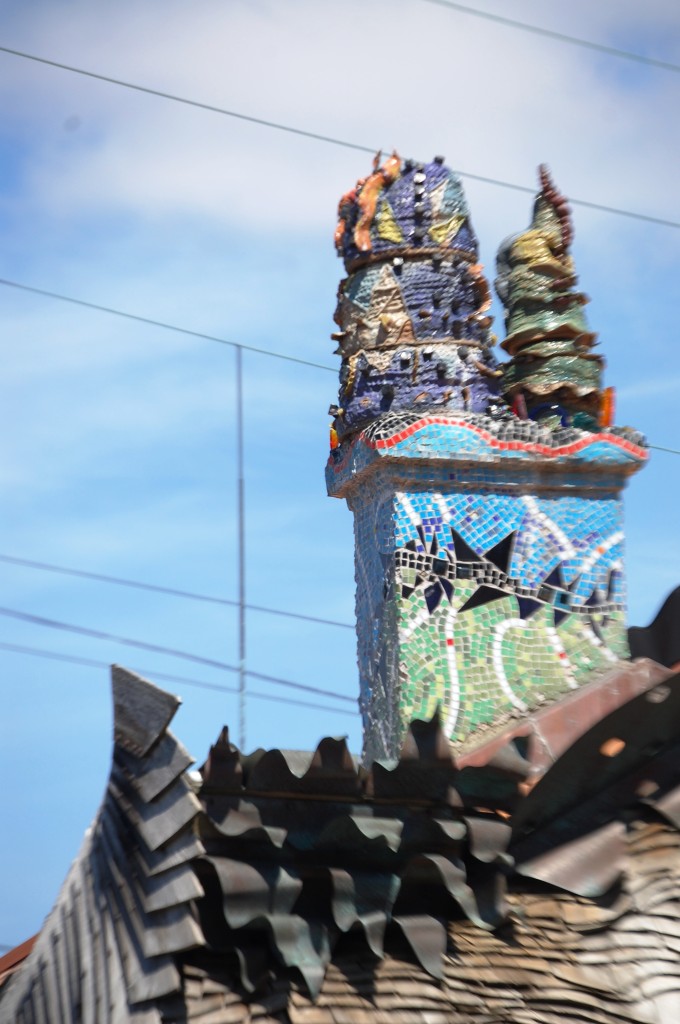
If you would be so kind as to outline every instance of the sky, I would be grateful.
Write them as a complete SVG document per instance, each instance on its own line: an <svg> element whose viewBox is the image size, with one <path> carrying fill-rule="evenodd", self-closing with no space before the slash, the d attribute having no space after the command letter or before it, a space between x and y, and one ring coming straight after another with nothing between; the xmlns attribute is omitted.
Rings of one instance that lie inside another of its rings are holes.
<svg viewBox="0 0 680 1024"><path fill-rule="evenodd" d="M339 626L248 611L247 669L329 692L330 697L247 677L246 747L313 748L322 735L347 735L351 750L361 746L355 644L352 518L344 503L326 497L323 474L328 445L328 406L338 395L332 317L341 269L332 245L337 200L371 166L369 154L226 117L0 52L0 278L319 364L316 368L243 351L247 602L339 622ZM201 765L224 723L238 739L239 704L233 689L239 681L233 672L11 617L11 610L236 665L238 658L238 616L235 607L109 584L11 563L8 557L124 578L234 601L238 595L235 351L232 347L120 318L0 284L0 643L88 661L79 665L0 647L0 947L17 944L39 929L103 795L111 756L110 663L124 664L182 696L172 728ZM501 239L529 225L531 196L464 176L477 175L533 188L539 162L548 162L559 188L569 197L680 223L677 183L679 74L541 37L420 0L145 0L2 0L0 45L245 114L422 161L442 153L462 178L489 278ZM617 389L617 422L639 428L655 446L680 449L677 277L680 230L574 204L574 259L607 363L606 382ZM680 578L677 520L680 456L657 450L625 492L630 623L645 625ZM574 0L568 5L529 0L469 0L478 9L680 64L680 21L675 0ZM310 707L264 699L261 695L316 704Z"/></svg>

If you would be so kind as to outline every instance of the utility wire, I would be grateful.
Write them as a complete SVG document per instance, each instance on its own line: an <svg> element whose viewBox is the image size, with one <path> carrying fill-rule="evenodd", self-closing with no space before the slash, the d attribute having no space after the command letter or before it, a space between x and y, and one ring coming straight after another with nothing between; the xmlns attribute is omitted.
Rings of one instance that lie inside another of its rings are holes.
<svg viewBox="0 0 680 1024"><path fill-rule="evenodd" d="M89 667L110 669L110 663L66 654L60 652L22 645L0 642L0 650ZM193 687L237 695L239 691L237 687L230 687L146 669L135 668L131 669L144 677L178 683ZM340 708L272 695L249 689L248 697L266 701L309 708L353 717L359 713Z"/></svg>
<svg viewBox="0 0 680 1024"><path fill-rule="evenodd" d="M659 451L676 455L680 455L680 450L675 449L651 444L648 444L647 447Z"/></svg>
<svg viewBox="0 0 680 1024"><path fill-rule="evenodd" d="M335 373L333 368L268 350L257 348L177 326L62 294L38 288L0 277L0 284L37 294L109 314L159 327L179 333L232 346L239 349L305 365ZM188 593L158 586L94 574L15 559L0 555L0 561L14 561L18 564L29 564L33 566L110 582L189 597L199 600L210 601L238 606L239 602ZM247 605L248 609L353 629L349 624L254 605ZM676 454L680 453L674 449L648 444L649 448ZM680 228L680 223L656 221ZM608 208L610 212L617 212L623 215L638 216ZM597 209L606 209L595 204L581 203ZM494 180L476 176L480 180L490 182ZM519 186L508 186L519 188L524 191L532 191Z"/></svg>
<svg viewBox="0 0 680 1024"><path fill-rule="evenodd" d="M10 48L0 46L0 51L15 56L140 92L277 130L349 149L375 154L378 147L364 145L245 114L205 103L90 71ZM599 211L674 228L680 228L679 222L570 197L570 203ZM457 169L457 173L463 177L533 195L535 188L480 175ZM668 65L673 69L680 70L674 65ZM224 341L217 337L209 340Z"/></svg>
<svg viewBox="0 0 680 1024"><path fill-rule="evenodd" d="M513 19L447 0L426 0L426 2L501 24L506 26L582 47L609 55L677 73L680 72L680 65L588 40Z"/></svg>
<svg viewBox="0 0 680 1024"><path fill-rule="evenodd" d="M239 601L164 586L67 567L12 556L0 553L0 562L20 567L44 571L147 591L208 603L239 607ZM354 629L353 624L285 610L250 604L245 604L246 610L305 621L313 623L347 629Z"/></svg>
<svg viewBox="0 0 680 1024"><path fill-rule="evenodd" d="M238 667L223 662L187 652L126 637L118 636L101 631L8 608L0 608L0 615L37 625L74 633L92 638L163 654L224 671L239 673ZM260 673L247 671L247 675L270 683L320 695L349 703L354 703L353 699L326 689L311 686Z"/></svg>
<svg viewBox="0 0 680 1024"><path fill-rule="evenodd" d="M97 311L193 337L226 345L239 349L335 373L338 371L331 367L281 353L244 344L220 337L200 332L117 309L105 306L63 294L46 290L8 279L0 278L0 284L34 294L54 299Z"/></svg>
<svg viewBox="0 0 680 1024"><path fill-rule="evenodd" d="M98 311L206 340L214 341L247 351L305 365L335 373L333 368L268 350L257 348L126 312L114 308L93 303L73 297L23 284L9 279L0 278L0 284ZM222 598L213 598L142 583L41 564L35 563L0 555L0 561L14 561L18 564L29 564L33 566L105 581L197 599L238 606L238 602ZM354 628L350 624L254 605L246 605L250 610L290 617L346 628ZM680 454L674 449L648 444L649 448L675 454ZM669 226L680 227L680 223L666 222ZM626 211L618 211L608 208L610 212L617 212L627 216ZM477 176L480 180L490 182L494 180ZM581 204L592 206L597 209L605 209L594 204Z"/></svg>
<svg viewBox="0 0 680 1024"><path fill-rule="evenodd" d="M665 218L661 218L650 215L643 214L585 200L569 197L569 204L628 218L673 228L680 228L680 221L675 221ZM536 191L535 187L528 187L473 173L456 170L456 173L463 177L512 190L535 195Z"/></svg>
<svg viewBox="0 0 680 1024"><path fill-rule="evenodd" d="M329 367L264 349L257 348L183 328L178 326L132 314L114 308L96 304L61 294L30 286L0 277L0 285L5 285L22 290L135 321L141 322L198 338L215 341L267 356L293 362L336 373L337 371ZM136 583L73 570L51 567L53 571L70 572L74 574L162 592L175 593L179 596L191 596L196 599L238 605L235 601L190 594L148 584ZM348 624L254 605L247 605L252 610L303 619L346 628L354 628ZM676 454L680 453L672 449L648 444L649 448ZM680 227L680 223L663 222L670 226ZM610 212L619 212L624 215L630 215L623 211L618 211L608 208ZM599 209L605 209L594 204L583 204ZM0 556L0 561L9 560L8 556ZM484 181L493 181L493 179L479 178Z"/></svg>
<svg viewBox="0 0 680 1024"><path fill-rule="evenodd" d="M276 122L198 101L192 99L101 74L10 48L0 46L0 51L19 57L132 90L234 118L258 125L352 149L374 154L376 148L345 141L329 136L282 124Z"/></svg>

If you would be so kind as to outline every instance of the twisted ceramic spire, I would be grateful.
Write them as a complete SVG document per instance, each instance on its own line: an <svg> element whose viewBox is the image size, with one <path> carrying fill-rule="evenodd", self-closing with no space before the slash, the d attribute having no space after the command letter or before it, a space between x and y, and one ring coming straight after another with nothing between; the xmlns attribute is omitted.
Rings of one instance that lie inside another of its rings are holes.
<svg viewBox="0 0 680 1024"><path fill-rule="evenodd" d="M501 345L512 357L503 369L502 392L511 404L521 395L531 416L538 419L556 416L559 423L572 422L576 425L592 429L596 426L601 400L603 359L591 351L596 343L596 335L590 331L583 309L589 298L576 289L577 277L570 251L573 235L570 209L566 199L558 190L546 166L539 167L540 190L535 199L531 225L526 231L505 240L498 253L496 289L505 307L506 338Z"/></svg>

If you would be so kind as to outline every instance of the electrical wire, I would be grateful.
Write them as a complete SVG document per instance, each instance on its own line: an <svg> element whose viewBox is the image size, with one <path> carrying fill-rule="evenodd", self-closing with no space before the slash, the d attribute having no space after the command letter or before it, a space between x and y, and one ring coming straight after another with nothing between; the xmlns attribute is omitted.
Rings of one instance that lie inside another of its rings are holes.
<svg viewBox="0 0 680 1024"><path fill-rule="evenodd" d="M98 73L0 45L0 51L21 58L132 90L255 124L264 127L357 151L375 154L379 147L369 146L261 118L209 104ZM673 228L680 228L679 222L570 197L570 204ZM535 188L480 175L457 169L457 173L462 177L534 195ZM672 69L676 69L676 65L668 65ZM211 338L220 342L224 339Z"/></svg>
<svg viewBox="0 0 680 1024"><path fill-rule="evenodd" d="M675 449L671 448L652 444L648 444L647 447L655 450L676 455L680 455L680 450Z"/></svg>
<svg viewBox="0 0 680 1024"><path fill-rule="evenodd" d="M0 562L20 567L44 571L111 584L153 592L196 601L235 607L240 606L238 601L130 579L103 574L26 559L0 553ZM347 629L354 629L353 624L285 610L250 604L246 604L246 608L251 611Z"/></svg>
<svg viewBox="0 0 680 1024"><path fill-rule="evenodd" d="M110 663L71 655L35 647L0 642L0 650L88 667L110 669ZM141 668L132 668L131 670L147 678L178 683L197 688L238 695L238 688L221 685ZM249 690L248 697L266 701L309 708L353 717L358 715L358 711L350 711L345 709L263 693L259 691Z"/></svg>
<svg viewBox="0 0 680 1024"><path fill-rule="evenodd" d="M517 20L457 3L452 0L424 0L434 5L450 9L504 25L509 27L570 44L579 46L609 55L677 73L680 73L680 65L602 44Z"/></svg>
<svg viewBox="0 0 680 1024"><path fill-rule="evenodd" d="M298 363L336 373L333 368L260 348L256 348L187 329L178 326L128 313L111 307L96 304L73 297L27 285L0 277L0 285L6 285L21 290L110 314L123 318L141 322L198 338L214 341L284 360ZM351 625L333 620L329 620L252 605L248 607L252 610L297 618L303 618L329 625L353 628ZM680 454L677 450L649 444L649 448L676 454ZM150 589L166 589L125 580L127 585L133 585ZM238 604L222 599L195 596L199 599L218 601L227 604ZM92 578L103 578L92 574L85 574L72 570L80 575L92 575ZM54 567L54 571L70 571ZM106 578L112 582L113 578ZM479 179L487 181L492 179Z"/></svg>
<svg viewBox="0 0 680 1024"><path fill-rule="evenodd" d="M0 45L0 51L18 57L125 88L214 113L223 115L273 129L348 148L374 154L375 148L338 139L334 137L294 127L192 99L91 71Z"/></svg>
<svg viewBox="0 0 680 1024"><path fill-rule="evenodd" d="M331 367L278 352L249 345L164 322L63 294L39 288L5 278L0 278L0 284L20 290L123 318L204 340L215 342L235 348L334 373L338 372Z"/></svg>
<svg viewBox="0 0 680 1024"><path fill-rule="evenodd" d="M0 615L40 626L74 633L92 638L162 654L225 671L238 673L240 668L220 661L180 650L116 635L101 631L8 608L0 608ZM302 691L316 694L349 703L354 703L353 698L325 689L311 686L248 670L246 674L264 681Z"/></svg>
<svg viewBox="0 0 680 1024"><path fill-rule="evenodd" d="M680 222L639 213L586 200L569 197L569 204L628 218L673 228L680 228ZM456 170L456 173L463 177L484 183L534 195L536 191L535 187L528 187L473 173Z"/></svg>

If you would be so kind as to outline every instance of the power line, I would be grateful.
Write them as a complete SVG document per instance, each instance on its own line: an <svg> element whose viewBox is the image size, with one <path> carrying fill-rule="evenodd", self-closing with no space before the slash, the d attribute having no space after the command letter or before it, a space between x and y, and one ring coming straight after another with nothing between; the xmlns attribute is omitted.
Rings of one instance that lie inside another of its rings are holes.
<svg viewBox="0 0 680 1024"><path fill-rule="evenodd" d="M651 444L648 444L647 447L655 450L677 455L680 455L680 450Z"/></svg>
<svg viewBox="0 0 680 1024"><path fill-rule="evenodd" d="M74 633L92 638L162 654L225 671L239 673L238 667L213 659L175 649L76 625L8 608L0 608L0 615L37 625ZM311 686L260 673L251 673L249 670L246 674L270 683L320 695L349 703L354 703L353 699L326 689Z"/></svg>
<svg viewBox="0 0 680 1024"><path fill-rule="evenodd" d="M74 664L87 667L110 669L110 663L71 655L35 647L0 642L0 650ZM174 682L197 688L233 694L238 694L238 688L221 685L141 668L132 668L133 671L148 678ZM359 713L344 709L263 693L258 691L250 690L247 697L266 701L310 708L353 717Z"/></svg>
<svg viewBox="0 0 680 1024"><path fill-rule="evenodd" d="M200 332L117 309L105 306L63 294L46 290L8 279L0 278L0 284L45 297L51 298L86 308L193 337L226 345L239 349L335 373L338 371L331 367L281 353L244 344L220 337Z"/></svg>
<svg viewBox="0 0 680 1024"><path fill-rule="evenodd" d="M369 146L261 118L187 98L80 68L10 48L0 46L0 51L15 56L118 86L244 121L268 128L357 151L374 154L379 147ZM680 228L680 222L612 207L606 205L570 197L570 204L673 228ZM496 186L535 195L535 188L522 185L457 169L460 176ZM671 69L680 70L674 65L668 65ZM217 337L209 340L225 341Z"/></svg>
<svg viewBox="0 0 680 1024"><path fill-rule="evenodd" d="M105 75L6 47L0 46L0 51L22 58L118 86L204 110L212 113L216 113L262 126L352 149L374 154L376 148L345 141L322 134L286 125L188 98Z"/></svg>
<svg viewBox="0 0 680 1024"><path fill-rule="evenodd" d="M42 289L0 277L0 284L98 311L206 340L214 341L259 354L305 365L335 373L336 370L330 367L271 351L246 345L141 316L58 293ZM70 573L141 588L176 594L201 600L237 605L238 602L187 593L153 585L120 580L95 574L52 567L53 571ZM255 605L246 606L252 610L312 621L324 624L352 628L349 624ZM628 216L638 216L625 212L603 207L594 204L582 203L593 208L618 213ZM649 444L649 448L680 455L680 451ZM680 227L680 223L656 221L675 227ZM482 181L492 182L494 180L473 175ZM527 191L533 191L519 186L507 186ZM8 560L6 556L0 556L0 560Z"/></svg>
<svg viewBox="0 0 680 1024"><path fill-rule="evenodd" d="M0 285L5 285L105 313L167 329L174 332L217 342L260 354L294 362L335 373L338 372L329 367L271 351L253 347L148 318L62 294L30 286L0 277ZM131 581L36 563L32 563L34 567L49 568L56 572L62 572L110 582L202 600L238 606L238 602L222 598L213 598L149 584ZM246 605L251 610L348 628L353 628L350 624L254 605ZM649 444L647 447L676 454L680 454L673 449L661 447ZM595 204L583 204L598 209L606 209ZM671 226L680 227L680 223L664 222ZM627 215L626 211L618 211L608 208L610 212L617 212ZM480 180L490 182L494 180L476 176ZM0 560L12 560L7 556L0 556ZM16 558L17 563L23 561Z"/></svg>
<svg viewBox="0 0 680 1024"><path fill-rule="evenodd" d="M21 558L0 553L0 562L20 567L44 571L152 592L159 593L191 600L234 607L240 606L238 601L130 579L103 574ZM352 624L285 610L250 604L245 604L247 610L261 613L307 621L312 623L348 629L355 629Z"/></svg>
<svg viewBox="0 0 680 1024"><path fill-rule="evenodd" d="M426 0L426 2L501 24L506 26L582 47L609 55L677 73L680 72L680 65L624 50L527 23L519 21L447 0Z"/></svg>
<svg viewBox="0 0 680 1024"><path fill-rule="evenodd" d="M680 221L673 221L669 219L656 217L581 199L577 199L569 196L569 204L628 218L673 228L680 228ZM463 177L489 184L533 195L537 194L535 188L524 186L477 174L456 170L456 173Z"/></svg>

